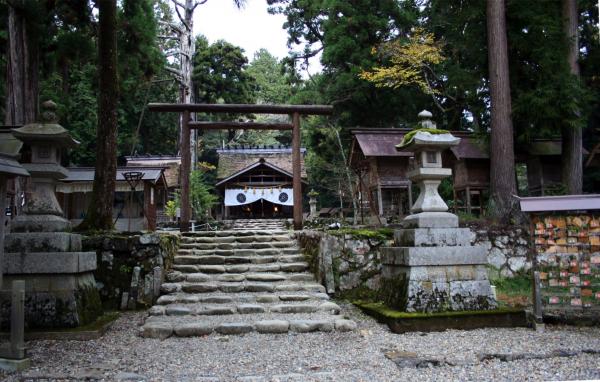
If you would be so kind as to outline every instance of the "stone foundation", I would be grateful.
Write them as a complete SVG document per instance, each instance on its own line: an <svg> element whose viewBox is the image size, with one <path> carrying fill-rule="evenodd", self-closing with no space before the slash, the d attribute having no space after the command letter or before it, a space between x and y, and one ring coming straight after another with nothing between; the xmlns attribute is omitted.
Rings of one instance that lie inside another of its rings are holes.
<svg viewBox="0 0 600 382"><path fill-rule="evenodd" d="M30 232L26 233L12 233L5 236L5 251L3 269L5 274L3 287L0 291L0 326L7 330L10 313L10 286L13 280L25 280L25 319L26 327L35 328L55 328L80 326L93 321L102 314L102 310L93 272L96 268L96 260L94 252L81 252L81 236L65 232Z"/></svg>
<svg viewBox="0 0 600 382"><path fill-rule="evenodd" d="M488 278L486 250L483 246L470 244L475 238L469 228L408 228L395 231L395 247L382 248L382 285L380 289L380 297L390 307L408 312L431 312L492 309L496 307Z"/></svg>

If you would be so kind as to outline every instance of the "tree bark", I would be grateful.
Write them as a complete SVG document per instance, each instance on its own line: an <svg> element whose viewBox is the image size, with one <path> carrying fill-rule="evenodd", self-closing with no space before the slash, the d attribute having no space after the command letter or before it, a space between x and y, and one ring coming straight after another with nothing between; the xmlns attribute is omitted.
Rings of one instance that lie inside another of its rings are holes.
<svg viewBox="0 0 600 382"><path fill-rule="evenodd" d="M9 3L8 10L8 30L9 36L8 40L6 90L7 88L5 125L21 125L35 121L37 115L39 90L39 57L35 39L29 34L27 23L27 17L24 6L23 1L14 1Z"/></svg>
<svg viewBox="0 0 600 382"><path fill-rule="evenodd" d="M561 130L562 136L562 182L566 187L569 194L582 194L583 169L582 127L564 126ZM578 61L579 48L578 37L578 12L576 0L562 0L563 23L564 31L569 45L567 57L571 74L579 77L580 71Z"/></svg>
<svg viewBox="0 0 600 382"><path fill-rule="evenodd" d="M517 192L515 177L513 129L511 114L511 103L505 11L505 0L487 0L487 20L489 75L491 106L490 177L490 197L491 201L490 210L491 215L503 222L508 222L515 211L516 201L513 197Z"/></svg>
<svg viewBox="0 0 600 382"><path fill-rule="evenodd" d="M96 148L96 161L92 200L84 220L78 228L82 230L109 230L113 229L112 217L116 179L117 157L117 104L118 94L117 61L116 16L116 0L97 0L99 11L99 32L98 40L99 72L98 117Z"/></svg>

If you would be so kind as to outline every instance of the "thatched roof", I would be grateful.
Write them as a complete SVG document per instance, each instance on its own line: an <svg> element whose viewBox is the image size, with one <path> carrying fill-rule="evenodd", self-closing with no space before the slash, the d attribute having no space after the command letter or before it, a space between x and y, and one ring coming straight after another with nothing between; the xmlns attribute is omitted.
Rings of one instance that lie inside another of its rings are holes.
<svg viewBox="0 0 600 382"><path fill-rule="evenodd" d="M292 151L290 147L270 148L229 148L216 150L219 157L217 171L217 180L222 180L240 171L253 165L262 159L266 162L289 173L293 173L292 164ZM304 162L304 155L307 149L301 148L301 176L306 179L306 172Z"/></svg>

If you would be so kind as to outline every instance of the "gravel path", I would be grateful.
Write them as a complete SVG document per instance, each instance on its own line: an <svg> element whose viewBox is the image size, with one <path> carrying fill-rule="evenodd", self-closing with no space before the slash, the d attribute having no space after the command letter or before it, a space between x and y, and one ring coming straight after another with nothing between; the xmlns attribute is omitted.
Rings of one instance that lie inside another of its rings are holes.
<svg viewBox="0 0 600 382"><path fill-rule="evenodd" d="M600 328L548 327L545 333L537 333L529 329L491 329L467 331L452 330L438 333L415 333L395 335L351 306L342 305L343 313L358 323L359 328L356 332L265 335L253 333L242 336L224 336L215 334L205 337L194 338L144 339L137 336L138 325L143 321L144 313L125 313L102 339L91 341L33 341L28 343L33 366L21 374L0 374L0 380L22 381L103 379L109 381L117 380L182 381L369 381L524 380L549 380L600 379ZM399 355L434 361L420 365L427 367L399 366L393 361ZM507 355L538 359L521 359L505 362ZM482 360L484 354L497 356Z"/></svg>

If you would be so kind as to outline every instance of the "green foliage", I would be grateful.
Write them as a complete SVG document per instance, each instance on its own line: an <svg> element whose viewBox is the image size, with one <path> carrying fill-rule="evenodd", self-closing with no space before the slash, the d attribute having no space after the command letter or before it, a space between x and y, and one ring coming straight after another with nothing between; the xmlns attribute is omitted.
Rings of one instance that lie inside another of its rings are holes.
<svg viewBox="0 0 600 382"><path fill-rule="evenodd" d="M175 200L168 200L165 206L165 211L166 215L170 217L172 219L176 217L177 210L178 206Z"/></svg>
<svg viewBox="0 0 600 382"><path fill-rule="evenodd" d="M358 74L376 64L376 58L370 53L373 47L397 35L403 36L416 19L418 9L413 1L399 2L392 0L373 1L369 0L348 1L340 0L317 0L309 1L267 0L271 12L283 14L287 19L288 43L293 49L300 44L300 50L293 52L289 61L301 67L305 67L306 59L322 52L321 61L324 68L323 75L313 80L308 89L313 96L305 97L313 102L335 104L338 111L336 116L341 126L387 126L391 123L404 122L406 117L411 118L427 105L423 101L427 97L411 94L404 90L378 89L372 84L360 79Z"/></svg>
<svg viewBox="0 0 600 382"><path fill-rule="evenodd" d="M202 103L254 103L254 79L246 71L248 61L241 48L233 45L223 40L219 40L212 44L203 36L197 36L196 41L196 51L194 57L194 67L193 80L196 93L196 101Z"/></svg>
<svg viewBox="0 0 600 382"><path fill-rule="evenodd" d="M219 198L215 195L213 187L206 181L206 173L198 170L191 172L190 183L190 198L193 212L197 220L204 221L208 218L211 208L215 205Z"/></svg>
<svg viewBox="0 0 600 382"><path fill-rule="evenodd" d="M276 57L271 54L265 49L261 49L255 53L252 61L245 72L254 79L256 100L258 103L273 104L284 104L288 103L292 95L292 89L289 76L286 72L283 63L279 62Z"/></svg>

